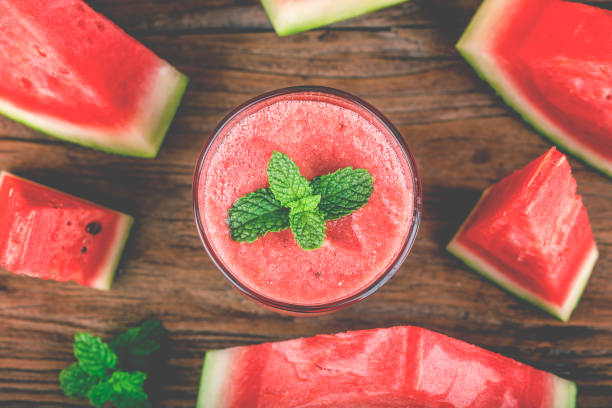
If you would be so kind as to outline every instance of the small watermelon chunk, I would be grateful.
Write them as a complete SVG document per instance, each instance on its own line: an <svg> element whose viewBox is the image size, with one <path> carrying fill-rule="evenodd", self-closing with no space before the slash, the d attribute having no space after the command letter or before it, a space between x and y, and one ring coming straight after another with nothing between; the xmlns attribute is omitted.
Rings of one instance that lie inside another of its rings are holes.
<svg viewBox="0 0 612 408"><path fill-rule="evenodd" d="M559 146L574 154L612 178L612 48L609 43L612 36L612 11L574 2L555 0L484 0L456 47L478 73L516 110L539 131Z"/></svg>
<svg viewBox="0 0 612 408"><path fill-rule="evenodd" d="M566 157L553 147L544 155L498 182L484 192L481 199L448 246L448 250L478 272L518 296L538 306L564 321L568 320L579 300L597 259L598 254L587 213L580 196L576 194L577 186Z"/></svg>
<svg viewBox="0 0 612 408"><path fill-rule="evenodd" d="M81 0L0 0L0 78L0 113L33 128L62 139L114 153L144 157L155 157L182 97L187 83L186 77L103 16L97 13Z"/></svg>
<svg viewBox="0 0 612 408"><path fill-rule="evenodd" d="M341 408L372 407L487 408L494 407L517 408L554 408L575 407L576 385L572 382L475 346L419 327L404 326L389 328L357 331L212 351L206 352L197 408Z"/></svg>
<svg viewBox="0 0 612 408"><path fill-rule="evenodd" d="M0 266L13 273L60 281L73 281L82 285L104 290L110 289L119 260L129 234L133 221L132 217L16 176L6 172L0 172Z"/></svg>
<svg viewBox="0 0 612 408"><path fill-rule="evenodd" d="M261 0L276 32L280 36L290 35L354 17L386 7L401 3L407 0L289 0Z"/></svg>

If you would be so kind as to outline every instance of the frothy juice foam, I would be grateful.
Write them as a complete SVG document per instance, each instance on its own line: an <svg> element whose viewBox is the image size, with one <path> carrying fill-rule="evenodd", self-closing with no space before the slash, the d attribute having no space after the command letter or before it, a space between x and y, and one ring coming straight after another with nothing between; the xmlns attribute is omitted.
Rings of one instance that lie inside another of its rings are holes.
<svg viewBox="0 0 612 408"><path fill-rule="evenodd" d="M378 119L361 107L338 96L315 92L303 92L277 96L257 103L244 110L227 123L211 145L202 166L198 184L198 207L204 232L212 250L228 271L246 287L260 295L279 302L303 305L320 305L344 299L360 292L376 281L393 263L403 249L413 221L414 191L410 166L396 139ZM252 243L239 243L232 240L228 223L228 211L237 199L255 190L269 186L266 170L271 156L275 150L286 154L299 166L301 174L309 179L349 166L367 169L374 178L372 195L365 206L348 216L326 223L326 237L322 248L306 252L297 245L290 229L269 233Z"/></svg>

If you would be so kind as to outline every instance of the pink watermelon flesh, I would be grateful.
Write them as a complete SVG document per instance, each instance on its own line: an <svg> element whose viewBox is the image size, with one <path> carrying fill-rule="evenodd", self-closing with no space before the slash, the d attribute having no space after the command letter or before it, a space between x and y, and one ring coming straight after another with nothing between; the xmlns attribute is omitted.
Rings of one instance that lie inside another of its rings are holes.
<svg viewBox="0 0 612 408"><path fill-rule="evenodd" d="M565 156L553 148L545 154L522 169L511 174L489 189L449 245L449 250L486 275L490 275L488 268L494 269L491 278L495 280L500 275L510 281L511 285L498 282L511 291L545 308L565 321L577 302L595 261L597 252L588 216L580 196L576 194L577 185ZM523 289L517 292L516 287Z"/></svg>
<svg viewBox="0 0 612 408"><path fill-rule="evenodd" d="M179 102L187 82L185 77L103 16L97 13L80 0L22 0L18 1L0 0L0 78L0 112L30 126L59 137L112 152L149 157L155 156Z"/></svg>
<svg viewBox="0 0 612 408"><path fill-rule="evenodd" d="M483 77L516 109L539 130L561 146L572 152L612 177L612 48L609 40L612 36L612 12L582 4L556 0L486 0L459 42L457 48Z"/></svg>
<svg viewBox="0 0 612 408"><path fill-rule="evenodd" d="M15 176L2 171L0 178L0 260L0 266L11 272L46 279L65 281L71 280L79 284L100 289L109 289L132 223L132 218L126 215Z"/></svg>
<svg viewBox="0 0 612 408"><path fill-rule="evenodd" d="M575 407L576 387L574 383L464 342L421 328L407 326L358 331L242 347L210 351L206 355L197 408L287 408L291 407L314 408L402 407L477 408L505 407L510 408Z"/></svg>

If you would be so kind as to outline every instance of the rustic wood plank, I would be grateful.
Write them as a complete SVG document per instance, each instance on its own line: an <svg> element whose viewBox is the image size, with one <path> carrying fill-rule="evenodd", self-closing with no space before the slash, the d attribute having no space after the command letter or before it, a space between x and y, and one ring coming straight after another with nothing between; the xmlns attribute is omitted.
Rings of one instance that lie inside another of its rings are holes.
<svg viewBox="0 0 612 408"><path fill-rule="evenodd" d="M313 31L285 38L277 38L256 0L95 0L91 4L191 77L191 84L157 160L143 160L113 156L58 141L0 117L0 167L134 215L137 220L112 292L96 292L74 285L40 281L0 272L0 407L77 407L86 405L64 398L57 384L58 371L72 362L71 345L74 333L83 329L107 338L151 315L161 319L171 334L166 363L155 380L160 386L154 398L159 407L187 407L194 406L203 354L209 349L342 331L413 323L457 337L579 382L579 407L609 407L612 387L612 182L575 159L570 160L591 219L601 256L582 301L569 322L564 324L506 294L468 269L444 251L444 246L468 213L484 188L543 153L550 145L506 107L454 51L453 46L480 1L420 0ZM252 304L231 288L203 251L193 224L191 209L191 179L199 151L217 122L236 105L266 90L305 83L336 87L357 94L375 105L399 127L419 163L424 191L424 221L412 254L393 280L367 301L331 315L314 318L298 318L279 315ZM612 9L612 1L589 2Z"/></svg>

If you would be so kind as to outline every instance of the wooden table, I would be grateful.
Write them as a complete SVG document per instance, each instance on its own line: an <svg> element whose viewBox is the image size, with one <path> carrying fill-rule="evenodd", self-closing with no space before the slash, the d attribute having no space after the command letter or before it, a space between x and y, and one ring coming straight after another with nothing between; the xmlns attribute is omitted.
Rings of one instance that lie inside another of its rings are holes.
<svg viewBox="0 0 612 408"><path fill-rule="evenodd" d="M418 0L305 34L277 38L257 0L95 0L91 5L187 74L192 80L159 156L156 160L133 159L110 155L62 142L0 117L0 167L35 180L135 215L137 221L112 291L100 292L72 285L31 279L0 271L0 407L74 407L86 405L64 397L58 386L58 371L73 361L72 340L75 332L85 330L107 338L149 316L160 318L171 336L166 365L159 373L160 388L154 398L160 407L192 407L195 403L204 351L211 349L356 329L412 324L434 329L579 382L579 407L612 407L612 180L570 158L602 254L579 306L568 323L563 323L507 294L462 265L443 249L484 188L543 153L550 145L493 94L452 48L480 1L476 0ZM423 184L424 218L414 249L403 267L387 285L366 301L331 315L314 318L287 317L266 310L241 297L218 272L202 248L191 215L191 185L194 165L203 144L219 120L236 105L265 91L298 84L315 84L340 88L364 98L385 113L402 131L418 162ZM612 1L599 1L599 5L612 9Z"/></svg>

